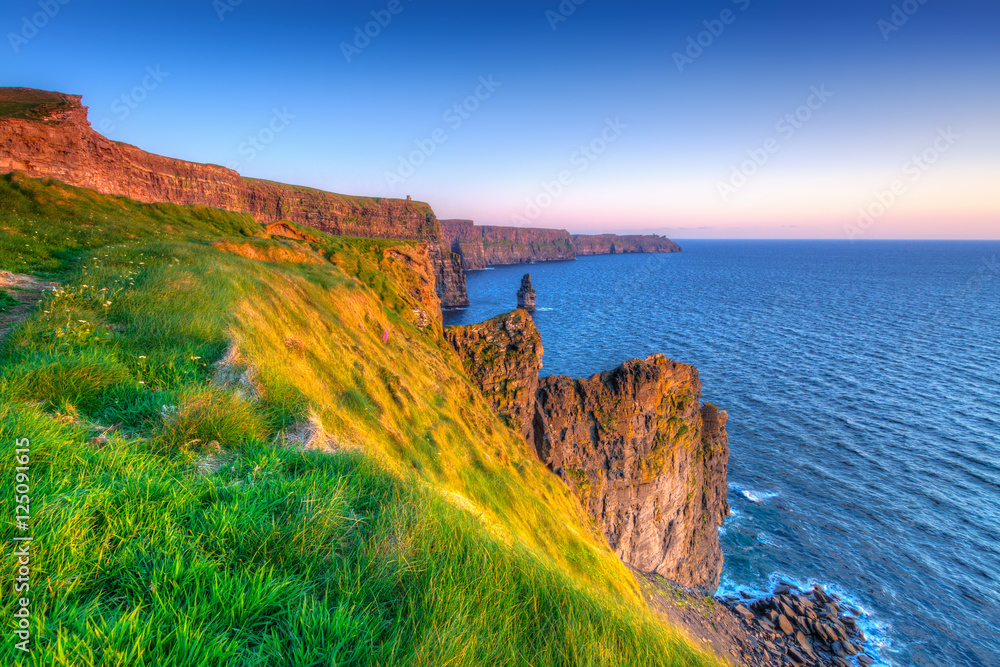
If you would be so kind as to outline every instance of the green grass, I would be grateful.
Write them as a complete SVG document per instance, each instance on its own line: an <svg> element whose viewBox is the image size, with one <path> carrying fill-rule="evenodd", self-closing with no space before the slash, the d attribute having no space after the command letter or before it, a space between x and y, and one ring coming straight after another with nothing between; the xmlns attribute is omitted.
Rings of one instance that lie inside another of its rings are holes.
<svg viewBox="0 0 1000 667"><path fill-rule="evenodd" d="M648 613L632 577L614 556L569 492L540 465L462 377L460 363L435 331L414 326L408 278L383 261L390 242L325 237L297 243L267 237L248 217L208 209L147 205L23 177L0 177L0 249L1 268L39 273L62 284L0 346L0 442L30 439L32 628L35 651L26 659L9 638L0 647L0 664L197 666L202 665L718 665ZM313 424L322 451L286 442L306 422ZM245 385L212 382L225 353ZM0 478L13 481L16 464L9 449L0 461ZM14 581L16 561L0 560L0 581ZM0 599L0 614L11 619L16 600L9 594ZM4 522L0 536L7 543L19 532ZM9 493L2 508L15 513Z"/></svg>
<svg viewBox="0 0 1000 667"><path fill-rule="evenodd" d="M19 304L19 302L6 291L0 287L0 313L6 312Z"/></svg>

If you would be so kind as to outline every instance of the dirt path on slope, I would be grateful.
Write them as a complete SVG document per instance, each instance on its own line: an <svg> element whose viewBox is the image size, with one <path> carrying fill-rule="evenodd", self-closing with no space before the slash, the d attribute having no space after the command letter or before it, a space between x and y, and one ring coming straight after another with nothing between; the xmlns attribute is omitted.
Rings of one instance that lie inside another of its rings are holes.
<svg viewBox="0 0 1000 667"><path fill-rule="evenodd" d="M2 302L0 304L0 342L4 339L17 323L25 319L34 307L43 299L46 292L58 288L58 283L41 281L31 276L0 271L0 287L7 295L15 300L17 304L4 309Z"/></svg>

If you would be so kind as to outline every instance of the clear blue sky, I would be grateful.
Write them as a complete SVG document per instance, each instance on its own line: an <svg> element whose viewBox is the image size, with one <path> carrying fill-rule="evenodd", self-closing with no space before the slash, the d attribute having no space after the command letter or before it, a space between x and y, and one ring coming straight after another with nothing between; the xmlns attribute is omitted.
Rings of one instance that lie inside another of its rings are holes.
<svg viewBox="0 0 1000 667"><path fill-rule="evenodd" d="M233 166L246 175L365 195L407 196L430 202L440 218L470 218L484 224L526 224L582 230L658 231L676 237L996 238L1000 236L1000 51L998 2L961 0L889 1L721 0L706 2L517 1L435 2L421 0L312 2L252 0L107 2L70 0L7 0L0 12L0 83L83 94L93 125L112 138L169 156ZM368 44L356 34L377 18L387 25L370 24Z"/></svg>

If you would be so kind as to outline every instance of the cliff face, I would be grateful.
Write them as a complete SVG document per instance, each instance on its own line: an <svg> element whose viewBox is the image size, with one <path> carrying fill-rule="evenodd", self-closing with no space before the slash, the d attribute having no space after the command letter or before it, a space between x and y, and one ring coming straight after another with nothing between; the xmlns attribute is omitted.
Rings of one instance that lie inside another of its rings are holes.
<svg viewBox="0 0 1000 667"><path fill-rule="evenodd" d="M586 235L577 234L573 236L573 242L577 255L596 255L611 254L681 252L681 247L666 237L655 235L618 235L614 234Z"/></svg>
<svg viewBox="0 0 1000 667"><path fill-rule="evenodd" d="M464 279L448 249L441 248L441 228L429 205L408 200L356 197L239 176L237 172L216 165L200 164L151 154L130 145L111 141L91 129L81 97L23 89L0 89L0 101L9 112L0 117L0 173L18 171L35 178L48 177L103 193L124 196L143 202L166 202L184 205L198 204L250 214L264 224L288 219L336 235L427 240L439 281L437 289L444 306L468 305ZM25 110L17 108L20 100L45 99L44 103Z"/></svg>
<svg viewBox="0 0 1000 667"><path fill-rule="evenodd" d="M500 415L523 434L532 451L571 487L620 558L641 571L658 573L683 585L711 589L718 585L723 563L717 528L729 512L726 494L728 443L725 429L726 413L699 402L702 387L696 369L659 355L627 362L616 369L581 380L558 376L538 380L542 349L536 328L527 313L519 310L477 325L445 328L446 336L462 357L469 377L482 389Z"/></svg>
<svg viewBox="0 0 1000 667"><path fill-rule="evenodd" d="M444 328L445 339L462 354L464 366L468 375L491 402L497 415L511 428L520 432L527 442L533 441L533 424L543 349L540 334L527 311L519 309L479 324Z"/></svg>
<svg viewBox="0 0 1000 667"><path fill-rule="evenodd" d="M436 289L443 307L450 308L457 308L469 306L470 302L468 297L466 283L460 256L451 251L440 242L428 242L428 252L434 271Z"/></svg>
<svg viewBox="0 0 1000 667"><path fill-rule="evenodd" d="M655 235L571 235L565 230L478 225L470 220L441 220L440 225L445 246L461 257L462 268L467 271L482 269L492 265L502 265L532 262L575 259L579 255L680 252L680 246L666 237Z"/></svg>
<svg viewBox="0 0 1000 667"><path fill-rule="evenodd" d="M446 246L462 257L462 269L469 270L481 269L491 265L515 264L537 261L570 260L576 256L569 233L563 230L493 226L479 226L468 220L444 220L440 223Z"/></svg>
<svg viewBox="0 0 1000 667"><path fill-rule="evenodd" d="M442 328L441 302L436 290L436 281L434 269L428 251L429 243L407 246L396 246L385 249L383 253L383 259L379 267L382 272L395 278L400 286L409 294L418 306L412 309L412 321L420 328L428 327L440 335Z"/></svg>
<svg viewBox="0 0 1000 667"><path fill-rule="evenodd" d="M718 527L729 511L726 495L726 465L728 454L724 412L700 404L701 384L695 368L655 355L644 360L632 360L615 369L583 380L552 376L542 381L537 394L544 432L534 434L538 455L573 488L620 558L643 572L654 572L684 585L712 589L718 585L722 567L722 554L718 539Z"/></svg>

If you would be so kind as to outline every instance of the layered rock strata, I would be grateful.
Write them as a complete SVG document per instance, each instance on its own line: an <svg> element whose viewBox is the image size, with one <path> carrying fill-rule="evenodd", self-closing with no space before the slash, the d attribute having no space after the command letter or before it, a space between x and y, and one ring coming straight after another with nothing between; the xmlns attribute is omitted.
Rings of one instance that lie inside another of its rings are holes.
<svg viewBox="0 0 1000 667"><path fill-rule="evenodd" d="M250 214L263 224L289 220L337 235L427 241L436 276L438 293L445 307L469 305L459 260L442 243L440 226L429 204L409 200L357 197L245 177L232 170L216 165L195 163L152 154L127 144L111 141L91 128L81 96L5 87L0 90L0 101L7 112L0 116L0 173L17 171L36 178L53 178L102 193L127 197L144 202L166 202L184 205L203 205Z"/></svg>
<svg viewBox="0 0 1000 667"><path fill-rule="evenodd" d="M696 369L656 354L644 360L632 360L615 369L584 380L554 375L539 381L536 370L541 367L542 345L510 344L509 322L516 322L519 337L533 341L538 334L528 314L520 310L477 325L446 328L446 336L463 359L467 373L493 403L497 412L522 434L535 455L571 488L623 561L644 572L654 572L683 585L710 590L718 585L723 560L716 529L729 512L726 494L728 443L725 427L726 413L700 401L701 383ZM537 359L524 359L525 355L538 354Z"/></svg>

